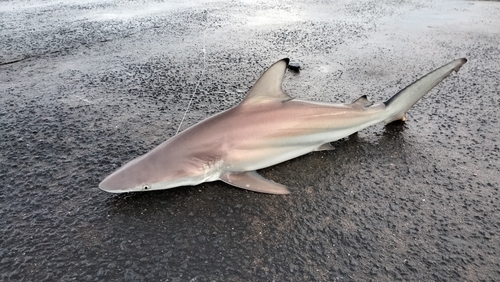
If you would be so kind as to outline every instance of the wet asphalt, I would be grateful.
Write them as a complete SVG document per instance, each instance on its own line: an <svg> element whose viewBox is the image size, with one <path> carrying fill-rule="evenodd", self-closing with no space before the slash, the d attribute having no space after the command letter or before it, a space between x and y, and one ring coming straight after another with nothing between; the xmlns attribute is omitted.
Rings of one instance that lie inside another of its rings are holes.
<svg viewBox="0 0 500 282"><path fill-rule="evenodd" d="M282 1L275 3L244 1L180 1L174 2L89 0L85 1L14 1L0 3L0 230L0 281L390 281L492 281L500 279L500 135L499 115L500 97L500 1L335 1ZM335 150L314 153L259 171L266 177L289 186L293 194L281 196L254 193L216 182L162 191L114 195L98 190L98 182L124 163L149 150L175 134L192 96L192 103L180 130L239 102L256 79L273 62L287 56L302 66L300 72L287 72L284 83L285 92L297 98L330 102L350 102L364 94L374 101L384 101L425 73L461 56L470 60L460 71L446 79L408 113L407 123L377 125L334 143Z"/></svg>

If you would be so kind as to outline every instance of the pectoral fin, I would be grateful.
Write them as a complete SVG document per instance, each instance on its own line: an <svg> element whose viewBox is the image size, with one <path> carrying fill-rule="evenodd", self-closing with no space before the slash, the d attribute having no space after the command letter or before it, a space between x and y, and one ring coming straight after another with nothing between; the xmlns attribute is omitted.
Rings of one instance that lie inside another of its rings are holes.
<svg viewBox="0 0 500 282"><path fill-rule="evenodd" d="M253 191L262 193L275 194L288 194L290 193L286 186L277 183L267 179L263 177L255 171L250 171L246 172L224 172L219 176L220 180L226 183L236 187Z"/></svg>

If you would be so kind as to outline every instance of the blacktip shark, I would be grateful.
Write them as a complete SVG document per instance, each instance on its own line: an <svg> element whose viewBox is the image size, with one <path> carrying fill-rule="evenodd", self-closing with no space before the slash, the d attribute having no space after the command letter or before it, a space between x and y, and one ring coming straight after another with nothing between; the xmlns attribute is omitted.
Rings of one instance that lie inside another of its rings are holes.
<svg viewBox="0 0 500 282"><path fill-rule="evenodd" d="M350 104L335 104L295 99L283 92L281 85L290 59L285 58L273 64L255 83L241 103L231 108L206 119L167 140L149 152L129 162L104 179L99 185L100 189L113 193L158 190L220 180L230 185L253 191L272 194L288 194L289 190L285 186L262 177L256 171L297 157L314 151L329 150L333 149L330 143L352 134L371 125L381 122L388 123L399 120L405 120L406 112L421 98L440 82L468 61L464 58L455 60L429 73L405 88L385 102L375 104L368 100L366 96L362 96Z"/></svg>

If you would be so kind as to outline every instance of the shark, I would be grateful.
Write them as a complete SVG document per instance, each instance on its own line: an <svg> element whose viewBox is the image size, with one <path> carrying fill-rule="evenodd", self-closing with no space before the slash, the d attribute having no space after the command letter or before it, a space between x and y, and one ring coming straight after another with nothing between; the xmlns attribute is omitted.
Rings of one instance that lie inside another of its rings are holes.
<svg viewBox="0 0 500 282"><path fill-rule="evenodd" d="M288 187L265 178L259 174L257 170L275 165L314 151L333 150L331 142L341 139L379 122L389 123L406 119L406 112L426 94L454 71L458 72L461 66L468 61L464 58L456 59L432 71L400 91L385 102L372 103L365 94L351 103L337 104L296 99L286 94L282 88L283 79L290 60L286 58L276 62L263 73L240 103L233 107L210 117L192 126L162 143L147 153L130 161L105 178L99 185L100 189L108 192L117 193L160 190L183 186L192 186L211 181L221 181L236 187L252 191L271 194L290 194Z"/></svg>

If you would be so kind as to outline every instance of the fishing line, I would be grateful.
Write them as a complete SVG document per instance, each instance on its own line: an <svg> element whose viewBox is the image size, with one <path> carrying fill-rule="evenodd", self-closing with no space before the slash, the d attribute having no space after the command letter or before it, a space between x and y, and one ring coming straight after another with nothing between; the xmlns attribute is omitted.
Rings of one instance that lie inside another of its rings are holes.
<svg viewBox="0 0 500 282"><path fill-rule="evenodd" d="M174 136L178 134L180 130L184 120L188 112L194 98L196 92L200 84L201 80L204 75L206 68L206 31L208 30L208 26L207 26L203 33L203 50L202 48L203 56L203 68L194 90L191 96L187 107L184 113L178 128Z"/></svg>

